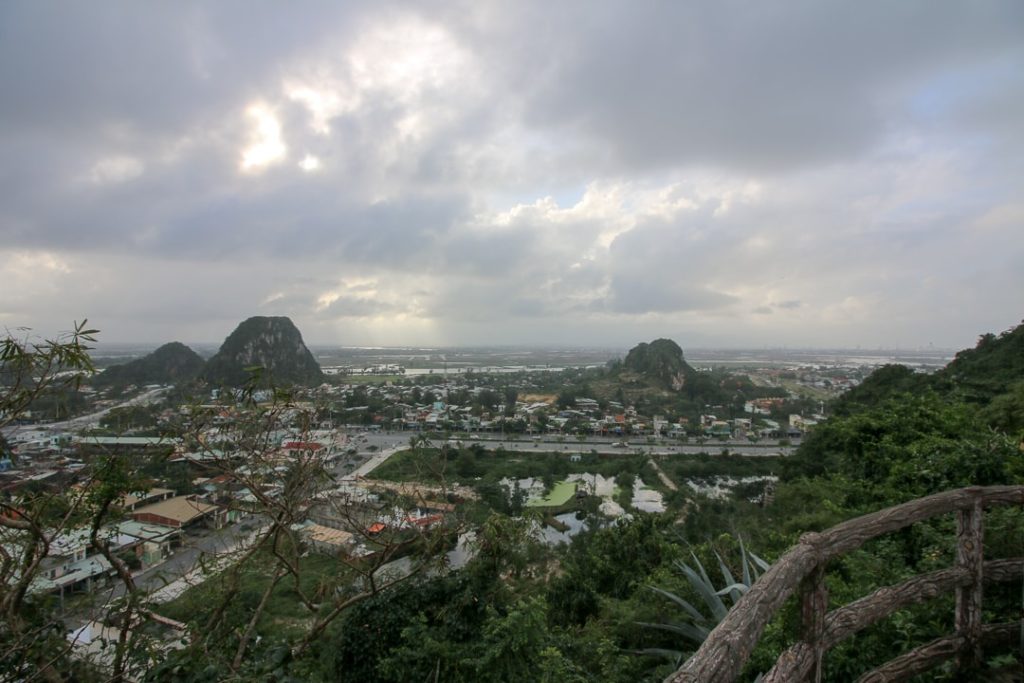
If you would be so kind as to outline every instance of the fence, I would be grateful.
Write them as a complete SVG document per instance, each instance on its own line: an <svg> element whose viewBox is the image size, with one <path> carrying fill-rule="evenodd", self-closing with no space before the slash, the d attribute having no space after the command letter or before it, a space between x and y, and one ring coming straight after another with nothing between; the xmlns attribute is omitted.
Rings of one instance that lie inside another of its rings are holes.
<svg viewBox="0 0 1024 683"><path fill-rule="evenodd" d="M775 563L739 601L697 651L666 683L706 683L735 681L748 660L767 624L790 596L799 593L802 630L800 640L782 654L764 678L764 683L821 682L824 653L841 641L902 608L955 590L955 632L912 650L861 676L860 683L898 681L926 672L947 659L955 658L960 671L969 671L981 662L983 650L994 648L1009 652L1022 627L1022 622L982 624L983 582L1015 581L1024 575L1024 558L983 561L983 517L985 507L1024 505L1024 486L968 487L932 495L844 522L824 532L803 534L798 544ZM957 541L954 567L916 576L899 585L886 587L847 605L829 612L825 572L829 560L860 547L867 541L939 515L957 513Z"/></svg>

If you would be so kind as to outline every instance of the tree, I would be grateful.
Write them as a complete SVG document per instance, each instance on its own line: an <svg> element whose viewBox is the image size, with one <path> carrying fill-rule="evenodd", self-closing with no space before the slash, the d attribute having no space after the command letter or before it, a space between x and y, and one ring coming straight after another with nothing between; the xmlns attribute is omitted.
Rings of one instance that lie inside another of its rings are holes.
<svg viewBox="0 0 1024 683"><path fill-rule="evenodd" d="M24 330L23 337L6 336L0 339L0 427L6 426L14 421L37 400L46 394L77 389L84 379L92 375L95 369L88 353L98 331L87 328L87 320L75 324L73 331L49 340L37 340L29 336L30 330Z"/></svg>
<svg viewBox="0 0 1024 683"><path fill-rule="evenodd" d="M30 486L0 499L0 671L4 680L125 679L188 680L222 675L261 680L280 667L305 666L313 646L347 610L437 565L458 525L405 523L423 501L422 495L386 497L394 522L371 531L354 487L337 487L322 448L307 446L318 409L288 392L263 389L258 372L241 392L224 392L218 404L189 406L173 429L186 469L228 484L217 500L229 512L250 514L250 534L234 525L239 541L235 549L206 560L201 553L192 569L208 579L156 615L151 597L155 584L138 582L131 569L137 563L120 549L112 525L121 520L124 495L148 491L154 484L153 474L177 469L168 461L172 448L146 459L100 454L89 460L76 485L59 491ZM0 426L13 422L42 395L75 387L94 370L87 351L96 334L82 323L67 335L47 342L9 336L0 340ZM48 596L43 574L67 536L86 539L87 555L100 557L116 579L117 589L89 595L81 618L117 627L115 638L96 660L85 660L66 639L60 604ZM315 511L319 518L333 519L350 534L356 550L331 557L313 553L302 529ZM169 615L184 622L185 649L169 653L148 626ZM283 595L300 628L278 629L267 618L280 608ZM411 557L407 572L387 572L388 565L401 556ZM430 443L420 436L413 447ZM300 446L281 447L289 441Z"/></svg>
<svg viewBox="0 0 1024 683"><path fill-rule="evenodd" d="M256 499L252 506L264 524L252 540L233 557L193 624L195 628L191 645L173 660L216 662L236 675L260 671L260 657L248 658L272 596L285 586L304 616L306 625L282 639L269 632L262 634L288 650L290 658L302 658L340 616L355 605L405 581L432 565L446 545L449 530L399 524L423 501L413 496L395 498L395 522L381 531L370 531L355 493L347 489L332 493L334 481L319 450L298 449L284 463L272 435L284 425L298 442L307 442L316 413L299 407L290 392L276 391L270 403L258 403L247 398L239 408L239 418L226 426L218 421L219 410L197 406L181 426L186 439L204 456L199 460L209 476L229 477ZM308 519L316 507L318 517L332 519L351 532L356 543L375 548L372 552L358 556L337 556L332 569L311 591L308 545L296 529ZM260 592L258 601L240 615L233 616L231 610L248 575L256 572ZM386 574L385 566L414 549L410 571L396 575ZM423 434L413 438L414 448L427 441Z"/></svg>
<svg viewBox="0 0 1024 683"><path fill-rule="evenodd" d="M511 387L504 390L504 403L505 409L503 414L507 417L511 417L515 415L516 404L518 397L518 393L516 389Z"/></svg>
<svg viewBox="0 0 1024 683"><path fill-rule="evenodd" d="M94 530L104 517L102 486L95 479L79 493L61 496L45 491L28 489L0 500L0 669L15 679L59 677L70 668L69 647L64 639L56 616L32 590L55 540L76 521L87 519ZM97 332L83 322L75 324L72 332L47 340L34 340L26 329L21 337L5 336L0 342L0 427L11 424L39 398L49 393L74 389L95 371L88 352ZM123 671L123 648L119 642L117 663ZM112 566L127 570L119 559L108 556ZM105 547L93 531L92 540L102 551Z"/></svg>

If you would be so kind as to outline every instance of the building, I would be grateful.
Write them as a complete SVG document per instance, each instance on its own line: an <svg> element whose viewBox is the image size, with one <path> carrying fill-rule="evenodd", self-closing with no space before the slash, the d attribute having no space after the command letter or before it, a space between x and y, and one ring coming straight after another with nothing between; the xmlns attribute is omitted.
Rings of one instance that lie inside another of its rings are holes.
<svg viewBox="0 0 1024 683"><path fill-rule="evenodd" d="M134 540L135 554L142 564L143 569L160 563L168 557L181 544L182 534L180 528L151 523L147 524L134 521L127 521L117 524L116 529L119 536Z"/></svg>
<svg viewBox="0 0 1024 683"><path fill-rule="evenodd" d="M119 505L127 511L132 511L141 506L165 500L174 496L175 491L164 488L153 488L145 492L127 493L119 501Z"/></svg>
<svg viewBox="0 0 1024 683"><path fill-rule="evenodd" d="M299 533L313 551L330 554L347 553L355 544L355 539L353 533L309 522L298 527Z"/></svg>
<svg viewBox="0 0 1024 683"><path fill-rule="evenodd" d="M216 528L223 525L225 517L224 511L218 506L199 501L195 495L174 497L152 504L136 508L131 515L136 522L161 525L181 529L201 524Z"/></svg>

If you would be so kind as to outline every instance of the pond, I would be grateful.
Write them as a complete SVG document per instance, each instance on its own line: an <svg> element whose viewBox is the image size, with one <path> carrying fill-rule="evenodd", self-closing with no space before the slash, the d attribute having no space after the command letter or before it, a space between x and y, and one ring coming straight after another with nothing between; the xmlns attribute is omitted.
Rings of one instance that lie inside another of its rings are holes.
<svg viewBox="0 0 1024 683"><path fill-rule="evenodd" d="M724 499L730 496L733 487L754 482L767 481L774 482L779 480L777 476L753 476L741 477L719 476L711 476L694 479L687 479L686 484L694 491L714 499Z"/></svg>
<svg viewBox="0 0 1024 683"><path fill-rule="evenodd" d="M632 507L645 512L660 513L665 511L665 507L662 494L658 491L647 487L639 476L634 479Z"/></svg>
<svg viewBox="0 0 1024 683"><path fill-rule="evenodd" d="M584 520L577 518L577 513L573 512L567 512L556 516L553 518L567 528L563 531L545 524L541 526L539 530L538 539L547 545L552 546L570 543L574 536L588 527Z"/></svg>
<svg viewBox="0 0 1024 683"><path fill-rule="evenodd" d="M508 488L511 497L516 487L526 496L526 507L556 507L567 503L578 488L602 499L598 510L605 516L615 518L627 513L617 499L621 491L616 485L614 478L588 472L569 474L565 480L557 482L549 494L545 497L543 481L539 478L503 479L498 483ZM647 486L640 477L636 477L633 484L631 507L645 512L660 513L666 510L662 494L658 491Z"/></svg>

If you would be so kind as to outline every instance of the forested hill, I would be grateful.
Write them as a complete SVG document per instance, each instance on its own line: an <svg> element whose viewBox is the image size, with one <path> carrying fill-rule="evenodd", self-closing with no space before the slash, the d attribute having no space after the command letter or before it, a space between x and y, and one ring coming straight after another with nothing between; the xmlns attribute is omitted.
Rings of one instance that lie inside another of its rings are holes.
<svg viewBox="0 0 1024 683"><path fill-rule="evenodd" d="M641 415L661 415L674 422L683 417L695 425L701 414L708 412L709 407L725 415L742 413L746 401L757 398L786 396L786 390L780 387L757 386L748 376L721 368L703 368L699 371L686 362L681 347L672 339L663 338L635 345L623 359L610 362L607 368L591 369L575 378L571 385L563 384L558 393L558 406L565 408L574 407L576 398L595 398L600 403L615 402L622 406L633 406Z"/></svg>
<svg viewBox="0 0 1024 683"><path fill-rule="evenodd" d="M170 342L143 357L124 364L111 366L94 378L93 383L101 387L154 384L171 384L194 379L203 367L204 361L194 350L179 342Z"/></svg>
<svg viewBox="0 0 1024 683"><path fill-rule="evenodd" d="M876 405L894 396L904 393L913 393L928 390L932 384L932 377L915 371L907 366L896 364L887 364L875 370L857 386L842 395L832 405L832 415L847 416Z"/></svg>
<svg viewBox="0 0 1024 683"><path fill-rule="evenodd" d="M682 349L671 339L657 339L650 343L641 343L630 350L623 362L623 367L627 370L634 372L661 386L680 389L696 371L684 361Z"/></svg>
<svg viewBox="0 0 1024 683"><path fill-rule="evenodd" d="M252 317L242 322L227 338L216 355L211 358L202 372L203 378L214 384L240 387L250 379L249 368L262 367L261 383L265 385L314 385L323 381L323 374L320 367L304 343L301 333L288 317Z"/></svg>
<svg viewBox="0 0 1024 683"><path fill-rule="evenodd" d="M873 494L906 496L923 495L958 486L1013 482L1024 470L1024 459L1018 446L1024 441L1024 324L999 335L985 334L974 348L959 352L947 367L932 375L919 374L903 366L890 365L878 369L859 386L834 402L833 417L810 433L787 467L787 477L841 475L871 486Z"/></svg>
<svg viewBox="0 0 1024 683"><path fill-rule="evenodd" d="M1024 380L1024 321L1021 325L997 335L989 333L980 338L975 348L960 351L948 366L934 376L939 387L947 386L969 401L987 403L999 395L1004 394Z"/></svg>
<svg viewBox="0 0 1024 683"><path fill-rule="evenodd" d="M933 392L940 396L953 400L961 400L983 407L1010 394L1024 394L1024 323L997 335L989 333L980 337L976 347L958 352L951 363L933 375L920 374L903 365L886 365L875 371L859 386L846 393L835 402L833 412L837 415L850 415L878 405L888 399L903 394L918 394L922 392Z"/></svg>

